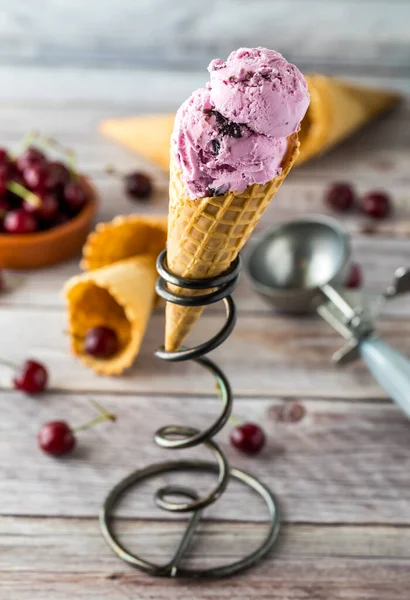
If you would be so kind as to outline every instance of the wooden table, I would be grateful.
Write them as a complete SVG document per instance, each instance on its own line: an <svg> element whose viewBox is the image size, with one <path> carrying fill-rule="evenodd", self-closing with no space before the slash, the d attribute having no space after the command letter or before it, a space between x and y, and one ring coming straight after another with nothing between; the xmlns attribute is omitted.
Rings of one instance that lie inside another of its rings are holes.
<svg viewBox="0 0 410 600"><path fill-rule="evenodd" d="M270 440L262 456L252 459L241 456L228 445L229 426L217 438L233 464L252 472L274 488L283 510L283 530L274 552L258 566L232 579L202 583L154 579L130 568L113 556L101 537L96 516L105 494L118 480L139 466L170 458L171 453L154 446L152 432L166 423L185 423L204 428L221 410L210 379L192 364L168 365L153 358L153 350L161 343L164 324L162 309L155 313L136 366L123 378L99 378L69 355L64 305L59 291L66 279L78 271L77 260L54 268L12 277L15 289L0 298L0 355L18 363L30 355L47 363L53 376L48 394L32 399L11 389L9 371L1 370L0 471L0 597L9 600L90 600L157 599L199 600L207 598L305 600L404 600L410 585L410 423L380 390L360 361L342 369L331 365L331 354L341 345L341 338L318 318L287 318L273 314L252 292L244 276L236 295L240 318L234 333L213 355L230 378L236 395L235 417L262 423ZM270 207L259 229L281 220L313 212L323 212L322 193L327 184L335 180L351 180L361 192L382 186L395 197L396 218L375 224L372 234L365 233L367 220L354 213L343 220L353 234L354 258L364 266L367 286L382 291L389 283L396 267L409 264L410 103L397 112L369 128L322 159L293 171ZM1 142L9 145L34 126L78 150L80 166L94 178L103 199L99 219L108 220L116 214L146 210L124 198L120 183L103 173L104 164L113 163L126 170L139 164L156 177L157 193L146 209L160 214L166 210L168 176L98 136L95 129L100 118L152 109L148 104L48 101L4 103L0 107ZM264 532L264 515L257 500L234 484L219 503L207 511L209 521L194 548L190 564L207 565L235 559L256 545ZM156 509L152 500L153 486L145 485L121 506L119 528L127 545L158 561L166 561L180 538L183 524ZM58 418L78 425L90 416L87 398L94 397L119 416L116 425L105 424L82 435L77 450L68 458L55 461L38 450L35 436L42 422ZM387 340L409 356L410 352L410 307L408 297L387 305L378 325ZM192 341L203 340L222 323L221 307L215 306L202 317ZM210 481L194 477L201 491Z"/></svg>

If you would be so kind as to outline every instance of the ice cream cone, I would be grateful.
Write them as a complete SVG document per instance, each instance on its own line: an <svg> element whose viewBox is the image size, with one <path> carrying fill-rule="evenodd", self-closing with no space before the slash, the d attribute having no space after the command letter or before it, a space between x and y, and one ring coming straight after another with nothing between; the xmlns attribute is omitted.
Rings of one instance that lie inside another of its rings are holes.
<svg viewBox="0 0 410 600"><path fill-rule="evenodd" d="M72 350L86 366L93 368L98 374L111 375L120 374L133 363L139 351L155 299L155 283L157 276L154 256L144 255L115 263L71 278L63 290L68 303L68 316ZM98 326L107 326L115 331L119 341L119 351L111 358L99 359L84 353L84 338L89 329Z"/></svg>
<svg viewBox="0 0 410 600"><path fill-rule="evenodd" d="M400 98L399 94L383 89L374 89L359 85L352 84L336 78L314 74L306 77L311 98L310 105L305 117L302 122L299 135L301 147L297 164L302 163L313 157L321 154L347 137L362 126L397 104Z"/></svg>
<svg viewBox="0 0 410 600"><path fill-rule="evenodd" d="M113 140L123 144L127 147L155 163L165 170L169 170L169 154L170 138L172 131L175 115L173 114L163 114L159 115L152 115L119 119L106 120L101 123L99 129L102 133Z"/></svg>
<svg viewBox="0 0 410 600"><path fill-rule="evenodd" d="M155 265L157 255L164 247L166 242L167 218L145 215L118 216L111 222L98 224L95 231L89 235L83 250L82 268L90 272L72 278L67 283L64 290L68 305L68 317L72 351L85 364L101 374L110 375L119 374L132 364L139 351L152 309L156 301L155 286L157 275ZM88 329L101 325L110 327L116 332L120 342L120 351L110 359L99 360L84 353L84 338Z"/></svg>
<svg viewBox="0 0 410 600"><path fill-rule="evenodd" d="M385 89L374 89L354 84L336 78L315 74L305 76L311 96L310 106L302 123L299 135L301 146L296 164L300 164L315 156L320 155L350 135L362 126L396 105L400 99L399 94ZM175 114L160 114L155 115L103 121L100 126L100 131L104 134L157 164L165 170L169 170L169 140L172 132Z"/></svg>
<svg viewBox="0 0 410 600"><path fill-rule="evenodd" d="M147 254L156 257L165 246L167 227L167 217L144 215L131 215L129 216L118 216L111 222L98 224L94 232L90 234L83 248L83 257L81 264L82 270L93 270L125 259L143 254Z"/></svg>
<svg viewBox="0 0 410 600"><path fill-rule="evenodd" d="M187 278L200 279L212 277L222 273L228 268L248 239L270 201L291 169L298 155L299 145L297 133L288 137L288 150L282 162L282 171L279 175L266 184L256 184L249 186L240 194L231 192L221 196L200 198L192 200L187 196L185 186L175 162L171 159L169 222L168 228L167 257L168 266L173 273ZM167 303L166 312L166 328L165 347L168 352L177 350L203 311L203 307L193 308ZM171 287L174 291L184 294L195 294L177 287Z"/></svg>

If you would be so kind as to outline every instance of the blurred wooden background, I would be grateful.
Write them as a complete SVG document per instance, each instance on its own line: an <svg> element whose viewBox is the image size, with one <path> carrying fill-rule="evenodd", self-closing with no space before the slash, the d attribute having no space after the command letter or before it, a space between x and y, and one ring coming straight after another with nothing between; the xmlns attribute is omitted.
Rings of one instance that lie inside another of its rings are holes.
<svg viewBox="0 0 410 600"><path fill-rule="evenodd" d="M226 57L232 48L244 45L263 45L277 49L304 71L315 70L336 74L396 78L399 86L405 85L410 76L410 2L406 0L212 0L205 2L186 0L86 0L38 0L34 3L27 0L0 0L0 74L3 84L0 88L0 98L38 97L122 100L141 96L142 87L151 99L169 89L169 70L179 73L171 80L181 82L170 94L170 103L178 104L188 91L192 81L201 86L206 78L205 67L214 56ZM101 73L111 71L111 86Z"/></svg>

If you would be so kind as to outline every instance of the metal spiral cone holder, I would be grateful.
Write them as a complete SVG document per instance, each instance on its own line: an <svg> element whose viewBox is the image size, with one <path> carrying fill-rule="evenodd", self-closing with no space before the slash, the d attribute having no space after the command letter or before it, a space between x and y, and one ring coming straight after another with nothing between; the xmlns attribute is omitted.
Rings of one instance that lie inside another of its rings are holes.
<svg viewBox="0 0 410 600"><path fill-rule="evenodd" d="M166 250L158 256L157 267L160 276L157 282L157 292L166 301L189 307L205 306L221 301L225 303L226 321L221 330L209 340L193 348L168 353L162 348L155 353L158 358L173 362L192 360L213 374L218 386L223 405L222 413L212 425L204 431L182 425L170 425L163 427L156 432L154 440L160 447L170 449L184 449L204 444L214 456L215 462L199 460L173 460L157 463L135 471L117 484L109 493L105 500L100 515L100 525L104 536L111 549L125 562L154 576L204 578L229 576L251 566L267 554L275 543L280 527L277 502L271 490L248 473L230 467L226 457L213 439L226 423L231 413L233 401L231 388L227 378L218 366L205 355L216 348L226 340L235 326L237 313L231 294L238 284L241 268L241 258L237 258L226 272L220 276L201 280L186 279L175 275L169 271L166 262ZM120 499L132 488L147 479L173 472L189 472L193 471L210 473L216 475L216 484L208 495L200 497L194 489L178 485L167 485L157 490L154 497L156 503L160 508L173 513L192 513L189 522L175 553L167 564L158 565L130 552L118 540L113 530L113 512ZM264 540L258 548L246 556L232 563L211 568L195 569L180 567L181 562L186 554L203 514L203 510L215 502L225 491L232 477L252 490L264 500L269 514L268 528ZM203 294L190 296L174 293L168 289L168 284L199 292L203 290ZM179 496L181 501L175 501Z"/></svg>

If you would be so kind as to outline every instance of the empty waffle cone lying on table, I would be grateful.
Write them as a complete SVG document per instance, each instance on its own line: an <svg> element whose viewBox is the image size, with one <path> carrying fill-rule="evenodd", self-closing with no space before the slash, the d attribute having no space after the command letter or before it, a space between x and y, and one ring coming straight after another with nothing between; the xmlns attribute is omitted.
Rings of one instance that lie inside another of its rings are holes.
<svg viewBox="0 0 410 600"><path fill-rule="evenodd" d="M168 266L173 273L186 278L197 279L209 278L222 274L235 259L251 234L268 205L291 169L298 155L299 149L298 135L295 133L288 137L288 148L282 163L282 172L266 184L254 184L248 187L241 193L231 192L220 196L199 198L192 201L187 195L185 186L175 162L171 159L170 188L170 200L168 221L167 260ZM167 302L166 311L166 324L165 347L168 352L178 350L184 340L202 313L204 307L186 307ZM186 295L195 295L193 291L171 286L172 291Z"/></svg>
<svg viewBox="0 0 410 600"><path fill-rule="evenodd" d="M348 137L362 126L395 106L400 100L400 94L384 89L375 89L362 85L355 84L333 77L314 74L305 76L312 101L302 122L299 137L301 145L300 152L296 164L300 164L314 157L318 156ZM100 131L108 137L122 144L158 165L165 170L169 170L169 142L173 127L175 114L160 114L145 116L106 120L100 124Z"/></svg>
<svg viewBox="0 0 410 600"><path fill-rule="evenodd" d="M364 86L347 82L340 79L316 74L306 77L311 98L310 105L302 122L299 136L301 147L298 163L304 162L315 156L319 156L352 134L364 125L395 106L400 100L399 94L385 89L374 89Z"/></svg>
<svg viewBox="0 0 410 600"><path fill-rule="evenodd" d="M155 285L157 274L155 265L157 254L164 248L166 239L167 219L162 217L131 216L129 217L118 217L110 223L103 223L98 225L95 232L91 233L83 250L83 259L81 265L87 272L72 278L67 282L64 291L68 306L69 329L72 352L87 366L93 368L96 373L107 375L117 375L132 365L138 353L156 300ZM84 353L84 340L88 329L104 325L114 330L119 342L119 350L115 355L109 358L100 359Z"/></svg>

